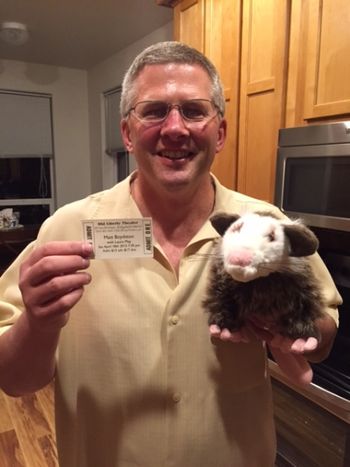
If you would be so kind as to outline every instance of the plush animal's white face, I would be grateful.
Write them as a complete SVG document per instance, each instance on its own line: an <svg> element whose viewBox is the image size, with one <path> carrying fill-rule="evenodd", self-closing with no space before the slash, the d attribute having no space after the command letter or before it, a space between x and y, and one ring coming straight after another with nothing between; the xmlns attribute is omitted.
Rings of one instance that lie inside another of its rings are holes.
<svg viewBox="0 0 350 467"><path fill-rule="evenodd" d="M236 280L242 282L247 282L265 276L280 269L281 264L285 262L289 252L290 246L288 238L285 236L283 226L280 221L270 216L266 216L250 213L242 216L227 229L222 239L222 251L225 270Z"/></svg>

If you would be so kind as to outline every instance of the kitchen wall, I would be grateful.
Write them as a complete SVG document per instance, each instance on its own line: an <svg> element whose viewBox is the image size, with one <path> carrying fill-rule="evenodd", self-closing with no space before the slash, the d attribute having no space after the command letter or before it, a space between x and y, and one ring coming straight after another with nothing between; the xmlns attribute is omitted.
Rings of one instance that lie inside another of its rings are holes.
<svg viewBox="0 0 350 467"><path fill-rule="evenodd" d="M50 93L53 97L53 121L56 181L57 206L61 206L72 200L86 196L91 191L88 104L87 79L87 72L83 70L51 66L6 60L0 60L0 88L24 91Z"/></svg>
<svg viewBox="0 0 350 467"><path fill-rule="evenodd" d="M112 186L114 184L113 175L113 162L110 156L106 155L104 151L103 116L103 92L112 88L119 86L127 69L136 55L149 45L161 41L171 40L173 36L173 26L171 22L151 33L88 71L89 116L90 123L91 177L91 186L93 192ZM116 131L119 131L117 121L116 123Z"/></svg>
<svg viewBox="0 0 350 467"><path fill-rule="evenodd" d="M56 178L57 207L92 193L113 185L112 172L113 161L104 151L103 112L103 92L119 85L125 72L135 55L145 47L157 41L171 40L172 36L172 21L89 70L84 70L36 64L7 60L0 60L0 88L23 91L49 93L53 96L53 120Z"/></svg>

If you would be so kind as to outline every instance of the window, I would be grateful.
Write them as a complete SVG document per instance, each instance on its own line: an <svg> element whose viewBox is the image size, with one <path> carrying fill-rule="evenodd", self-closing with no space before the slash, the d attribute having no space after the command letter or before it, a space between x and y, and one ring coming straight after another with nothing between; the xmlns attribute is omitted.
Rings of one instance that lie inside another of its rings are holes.
<svg viewBox="0 0 350 467"><path fill-rule="evenodd" d="M120 123L121 117L119 108L120 108L121 87L119 86L104 93L105 109L105 131L106 153L107 155L112 157L113 163L113 183L120 181L127 177L129 174L135 167L134 159L130 157L128 153L125 149L120 130Z"/></svg>
<svg viewBox="0 0 350 467"><path fill-rule="evenodd" d="M0 90L0 209L7 208L12 208L20 213L20 222L27 224L39 224L54 211L55 206L54 197L54 160L51 113L51 96L47 94L30 93Z"/></svg>

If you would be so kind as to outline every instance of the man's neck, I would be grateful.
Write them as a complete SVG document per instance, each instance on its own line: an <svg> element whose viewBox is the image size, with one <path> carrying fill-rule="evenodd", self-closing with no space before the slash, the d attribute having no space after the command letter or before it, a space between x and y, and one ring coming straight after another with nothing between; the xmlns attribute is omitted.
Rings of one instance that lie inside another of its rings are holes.
<svg viewBox="0 0 350 467"><path fill-rule="evenodd" d="M175 228L179 225L184 224L188 218L192 222L198 221L202 224L208 218L213 209L215 200L215 188L210 176L195 186L186 187L175 190L169 190L153 186L149 184L141 182L137 175L131 185L131 192L133 197L141 212L145 216L152 217L154 221L161 225L165 228L173 226Z"/></svg>
<svg viewBox="0 0 350 467"><path fill-rule="evenodd" d="M190 241L198 232L210 215L213 209L215 200L215 188L209 175L207 180L205 180L194 189L180 189L175 192L164 190L157 190L141 183L136 178L131 186L131 193L142 214L147 217L152 217L154 235L156 240L162 248L175 270L177 270L180 259L185 248Z"/></svg>

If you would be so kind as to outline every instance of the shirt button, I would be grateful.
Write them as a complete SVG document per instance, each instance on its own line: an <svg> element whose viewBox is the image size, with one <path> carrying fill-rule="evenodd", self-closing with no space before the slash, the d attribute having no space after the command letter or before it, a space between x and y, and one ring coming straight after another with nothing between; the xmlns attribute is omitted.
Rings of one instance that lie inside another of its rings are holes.
<svg viewBox="0 0 350 467"><path fill-rule="evenodd" d="M171 316L170 320L171 324L176 325L179 321L179 317L176 315L172 315L174 316Z"/></svg>
<svg viewBox="0 0 350 467"><path fill-rule="evenodd" d="M177 392L173 394L173 398L172 396L174 402L176 403L180 402L181 398L181 394Z"/></svg>

